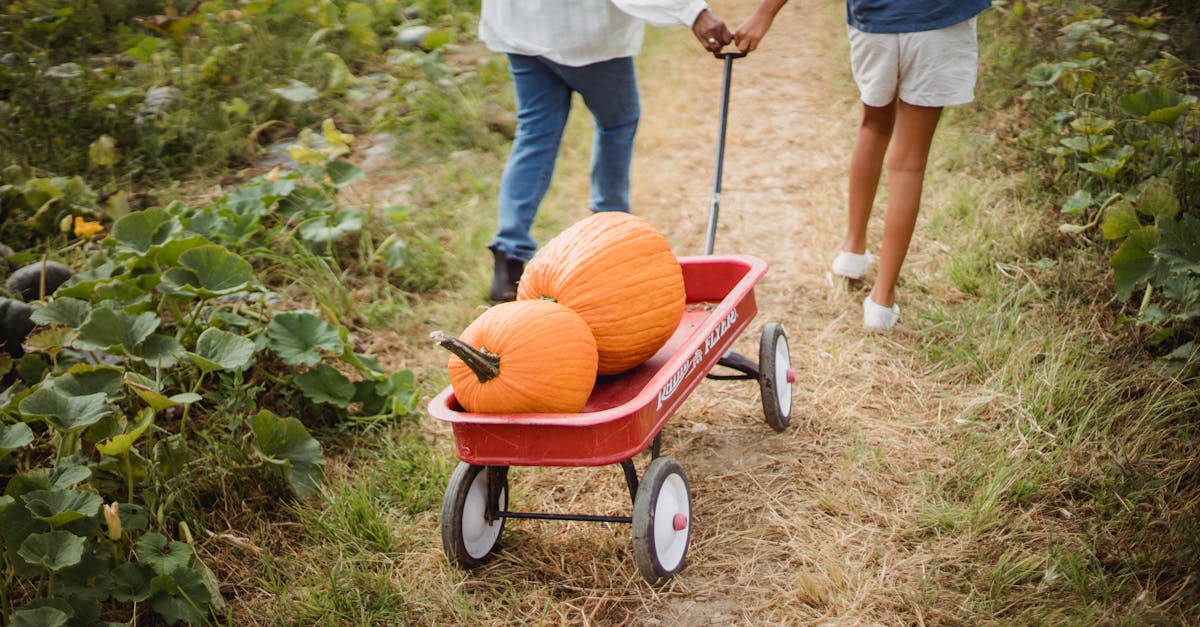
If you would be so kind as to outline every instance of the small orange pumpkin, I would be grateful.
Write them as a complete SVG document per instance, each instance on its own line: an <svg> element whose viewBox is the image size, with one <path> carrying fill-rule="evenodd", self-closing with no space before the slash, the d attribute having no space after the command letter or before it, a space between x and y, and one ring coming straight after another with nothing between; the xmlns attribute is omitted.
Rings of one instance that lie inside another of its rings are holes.
<svg viewBox="0 0 1200 627"><path fill-rule="evenodd" d="M459 339L439 331L433 334L435 341L452 353L448 365L453 391L463 408L472 413L517 414L524 413L577 413L583 409L595 383L597 358L595 341L583 318L565 306L546 300L505 302L489 308L467 327Z"/></svg>
<svg viewBox="0 0 1200 627"><path fill-rule="evenodd" d="M574 310L586 321L595 338L599 355L598 374L608 375L620 373L640 365L661 348L675 331L683 315L686 297L682 269L666 238L645 220L625 212L600 212L576 223L548 242L526 266L518 285L518 300L551 299Z"/></svg>

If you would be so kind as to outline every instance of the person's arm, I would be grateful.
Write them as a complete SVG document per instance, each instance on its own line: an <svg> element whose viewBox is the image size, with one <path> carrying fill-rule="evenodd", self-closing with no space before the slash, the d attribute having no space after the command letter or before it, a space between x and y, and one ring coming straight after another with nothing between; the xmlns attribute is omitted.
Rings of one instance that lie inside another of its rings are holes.
<svg viewBox="0 0 1200 627"><path fill-rule="evenodd" d="M723 20L710 10L704 0L612 0L613 4L626 13L656 26L668 26L681 25L690 26L695 36L706 49L715 52L733 41L733 35Z"/></svg>
<svg viewBox="0 0 1200 627"><path fill-rule="evenodd" d="M734 34L734 39L739 49L743 52L750 52L755 50L770 28L777 13L788 0L762 0L754 11L737 29Z"/></svg>

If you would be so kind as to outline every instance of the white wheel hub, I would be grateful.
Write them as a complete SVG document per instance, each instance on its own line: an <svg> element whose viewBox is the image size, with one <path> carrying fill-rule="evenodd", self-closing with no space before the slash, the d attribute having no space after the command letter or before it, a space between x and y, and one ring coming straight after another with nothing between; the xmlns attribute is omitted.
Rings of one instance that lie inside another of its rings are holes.
<svg viewBox="0 0 1200 627"><path fill-rule="evenodd" d="M690 508L688 492L683 479L678 474L670 474L664 481L659 491L656 501L653 533L655 553L661 566L668 571L673 571L678 568L685 555L688 542L690 522Z"/></svg>
<svg viewBox="0 0 1200 627"><path fill-rule="evenodd" d="M502 530L502 520L498 518L488 523L485 517L485 511L488 491L486 470L482 470L474 477L463 504L462 521L462 534L464 546L470 556L477 559L483 558L495 545ZM500 498L501 507L506 502L505 494L502 490Z"/></svg>
<svg viewBox="0 0 1200 627"><path fill-rule="evenodd" d="M790 415L792 398L792 382L795 376L790 370L790 353L786 340L781 337L776 341L775 352L774 377L777 400L781 415L786 416Z"/></svg>

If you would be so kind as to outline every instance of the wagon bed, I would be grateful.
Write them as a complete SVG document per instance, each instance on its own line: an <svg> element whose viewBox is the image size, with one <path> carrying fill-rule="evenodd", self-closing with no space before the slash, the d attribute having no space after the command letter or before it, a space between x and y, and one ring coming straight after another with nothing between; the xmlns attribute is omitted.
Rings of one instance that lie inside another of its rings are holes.
<svg viewBox="0 0 1200 627"><path fill-rule="evenodd" d="M765 261L749 256L700 256L680 258L686 290L686 309L674 334L656 354L637 368L618 375L599 377L588 401L581 413L557 414L482 414L463 411L449 386L429 404L429 413L435 418L452 424L457 456L466 463L495 466L595 466L625 461L646 448L681 403L723 356L757 313L753 287L768 269Z"/></svg>

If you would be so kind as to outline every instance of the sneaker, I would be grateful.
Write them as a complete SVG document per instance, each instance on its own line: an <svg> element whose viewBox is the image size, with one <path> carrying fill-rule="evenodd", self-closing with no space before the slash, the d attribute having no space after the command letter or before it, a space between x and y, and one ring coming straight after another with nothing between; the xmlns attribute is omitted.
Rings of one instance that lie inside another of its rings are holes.
<svg viewBox="0 0 1200 627"><path fill-rule="evenodd" d="M869 251L859 254L843 251L837 255L832 264L832 271L834 275L840 276L849 279L860 279L864 276L871 261L871 256Z"/></svg>
<svg viewBox="0 0 1200 627"><path fill-rule="evenodd" d="M890 308L879 305L875 303L869 294L863 302L863 323L866 328L882 330L886 331L891 330L898 320L900 312L898 306L894 305Z"/></svg>

